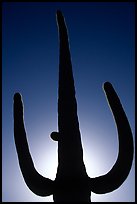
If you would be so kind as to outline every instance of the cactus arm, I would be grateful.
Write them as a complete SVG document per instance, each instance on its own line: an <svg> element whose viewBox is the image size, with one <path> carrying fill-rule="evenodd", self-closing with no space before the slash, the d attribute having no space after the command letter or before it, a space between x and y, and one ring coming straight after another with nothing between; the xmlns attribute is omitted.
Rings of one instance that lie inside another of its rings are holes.
<svg viewBox="0 0 137 204"><path fill-rule="evenodd" d="M47 178L45 178L38 173L35 168L30 154L26 136L26 133L24 125L23 112L23 104L21 99L21 95L18 93L17 92L14 96L14 136L16 148L17 151L20 168L23 175L25 181L30 190L36 194L40 196L47 196L53 194L53 181Z"/></svg>
<svg viewBox="0 0 137 204"><path fill-rule="evenodd" d="M119 145L119 150L118 157L116 162L110 171L105 175L100 176L95 178L91 178L90 180L91 190L95 193L101 194L110 192L118 188L126 179L130 171L132 165L133 155L133 139L131 129L127 118L119 99L114 89L110 83L106 82L104 85L104 90L106 94L107 99L113 114L116 124L118 133Z"/></svg>

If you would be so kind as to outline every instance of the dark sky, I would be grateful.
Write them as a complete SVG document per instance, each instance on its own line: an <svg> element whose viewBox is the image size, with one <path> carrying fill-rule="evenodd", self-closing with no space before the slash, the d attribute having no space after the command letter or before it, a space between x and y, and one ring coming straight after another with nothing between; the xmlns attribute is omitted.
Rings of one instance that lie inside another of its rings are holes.
<svg viewBox="0 0 137 204"><path fill-rule="evenodd" d="M56 175L57 161L57 143L52 141L49 136L51 132L57 130L57 110L58 76L59 51L58 36L58 31L56 23L56 10L58 9L62 11L66 21L69 33L69 38L75 83L78 108L78 113L84 153L84 159L88 175L94 177L107 173L116 161L118 150L118 144L117 133L114 121L103 91L102 86L105 81L110 81L116 90L122 103L130 124L134 137L135 127L134 111L135 65L135 22L134 3L100 3L102 2L94 3L57 3L53 2L49 3L24 3L11 3L2 3L2 87L3 91L2 96L2 109L3 113L2 128L2 151L3 155L2 162L3 173L2 175L3 181L2 185L3 189L3 202L13 202L30 201L41 202L52 201L52 196L43 198L35 195L28 189L24 181L19 168L13 137L13 96L15 92L20 92L23 98L25 109L25 124L31 153L37 170L44 176L54 179ZM135 185L134 187L135 174L134 163L127 179L120 188L111 193L103 195L98 195L91 192L91 200L94 202L107 202L120 201L133 202L135 194Z"/></svg>

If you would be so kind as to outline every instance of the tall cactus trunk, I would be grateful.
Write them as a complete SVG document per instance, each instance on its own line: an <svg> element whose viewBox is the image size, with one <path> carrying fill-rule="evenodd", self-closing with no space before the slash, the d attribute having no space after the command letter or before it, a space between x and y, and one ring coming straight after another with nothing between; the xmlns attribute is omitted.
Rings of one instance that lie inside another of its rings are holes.
<svg viewBox="0 0 137 204"><path fill-rule="evenodd" d="M84 168L83 157L83 153L80 134L78 118L77 113L77 104L75 96L75 91L73 75L72 70L71 58L70 54L69 47L67 32L63 16L62 16L61 12L57 12L57 18L59 30L60 47L59 76L59 85L58 112L58 123L59 131L58 150L59 166L60 164L63 168L63 172L64 171L64 167L66 167L66 173L76 175L85 173L84 171L83 173ZM68 168L69 166L69 170L68 172ZM72 168L72 173L71 171Z"/></svg>
<svg viewBox="0 0 137 204"><path fill-rule="evenodd" d="M71 58L70 53L68 39L67 30L64 19L64 18L59 10L57 13L57 20L59 32L59 37L60 47L59 54L60 52L59 59L59 85L58 96L59 94L58 103L58 125L59 129L58 148L58 168L56 178L57 185L59 186L55 195L54 198L55 201L62 201L67 200L74 201L79 199L79 201L90 201L90 194L91 192L89 188L88 193L86 189L86 198L84 195L83 185L85 186L83 182L87 182L88 178L83 160L83 151L81 142L81 138L77 113L77 104L75 96L75 91L73 75L72 70ZM62 193L67 186L68 190ZM58 184L60 181L62 185ZM82 193L82 199L80 193Z"/></svg>

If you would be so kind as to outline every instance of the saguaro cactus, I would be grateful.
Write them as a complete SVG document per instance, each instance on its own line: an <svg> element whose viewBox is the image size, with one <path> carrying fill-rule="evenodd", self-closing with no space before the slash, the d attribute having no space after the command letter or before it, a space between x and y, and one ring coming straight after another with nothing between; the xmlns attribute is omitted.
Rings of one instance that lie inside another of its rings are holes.
<svg viewBox="0 0 137 204"><path fill-rule="evenodd" d="M119 146L119 152L117 160L113 167L107 174L94 178L90 178L87 174L83 159L83 153L77 113L77 105L75 95L75 90L74 83L68 39L67 30L63 16L61 12L57 10L57 20L59 32L60 46L59 75L58 120L58 132L52 132L50 137L58 142L58 166L55 180L53 181L40 175L35 168L29 151L24 124L23 104L20 93L16 93L14 96L14 134L16 147L20 166L25 182L32 192L40 196L44 196L53 195L54 202L61 201L81 201L90 202L90 195L92 190L95 193L101 194L110 192L116 189L124 182L128 175L131 168L133 157L133 141L132 134L128 120L123 109L120 101L112 85L108 82L104 82L104 90L115 120L118 132Z"/></svg>

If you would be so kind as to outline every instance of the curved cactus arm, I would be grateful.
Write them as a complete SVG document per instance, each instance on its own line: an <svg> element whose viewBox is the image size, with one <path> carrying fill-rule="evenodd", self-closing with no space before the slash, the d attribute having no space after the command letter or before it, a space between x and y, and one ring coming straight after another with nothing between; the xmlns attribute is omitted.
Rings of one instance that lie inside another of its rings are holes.
<svg viewBox="0 0 137 204"><path fill-rule="evenodd" d="M100 176L95 178L91 178L90 180L91 190L95 193L99 194L106 193L110 192L118 188L126 179L130 171L132 165L133 155L133 139L132 134L128 120L120 102L120 101L114 89L110 83L106 82L104 85L104 88L108 102L112 111L116 124L118 133L119 145L119 152L117 160L112 169L105 175Z"/></svg>
<svg viewBox="0 0 137 204"><path fill-rule="evenodd" d="M40 196L47 196L53 194L53 181L47 178L45 178L38 173L35 168L30 154L26 136L26 133L24 125L23 112L23 104L21 99L21 95L18 93L17 92L14 96L14 135L15 143L19 161L19 164L25 181L30 190L36 194Z"/></svg>

